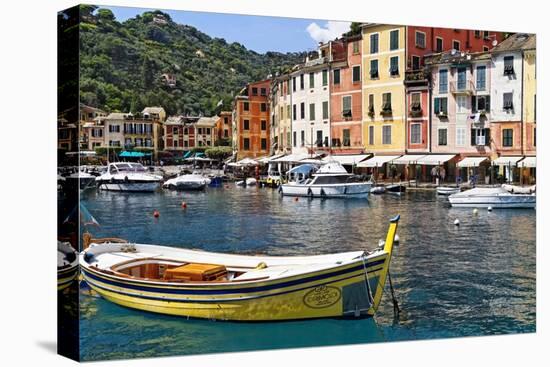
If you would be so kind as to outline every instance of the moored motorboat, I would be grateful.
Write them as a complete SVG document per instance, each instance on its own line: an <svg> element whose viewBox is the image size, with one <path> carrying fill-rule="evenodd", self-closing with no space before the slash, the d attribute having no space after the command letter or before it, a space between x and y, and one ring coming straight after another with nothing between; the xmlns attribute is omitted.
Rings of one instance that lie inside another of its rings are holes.
<svg viewBox="0 0 550 367"><path fill-rule="evenodd" d="M210 181L210 180L203 176L199 174L184 174L168 180L164 182L163 187L165 188L177 190L204 190Z"/></svg>
<svg viewBox="0 0 550 367"><path fill-rule="evenodd" d="M131 163L120 162L116 163L110 163L106 172L95 179L97 184L100 189L114 191L141 192L150 192L155 191L159 186L163 177L147 173L144 167L139 163Z"/></svg>
<svg viewBox="0 0 550 367"><path fill-rule="evenodd" d="M385 186L381 185L379 186L375 186L371 188L370 193L373 194L382 194L386 192L386 190Z"/></svg>
<svg viewBox="0 0 550 367"><path fill-rule="evenodd" d="M389 184L385 185L386 192L393 193L404 193L406 190L406 186L402 184Z"/></svg>
<svg viewBox="0 0 550 367"><path fill-rule="evenodd" d="M237 181L234 183L238 186L249 187L256 186L257 182L258 181L254 178L247 178L244 180Z"/></svg>
<svg viewBox="0 0 550 367"><path fill-rule="evenodd" d="M535 208L536 204L536 187L532 186L525 188L509 185L502 185L501 187L483 188L475 188L455 194L449 195L449 201L453 207L481 207L504 208Z"/></svg>
<svg viewBox="0 0 550 367"><path fill-rule="evenodd" d="M307 175L297 175L298 178L289 178L289 182L280 186L283 195L292 196L300 196L329 198L367 198L370 192L372 184L371 182L362 180L359 176L349 173L345 169L339 162L330 162L325 164L311 174Z"/></svg>
<svg viewBox="0 0 550 367"><path fill-rule="evenodd" d="M440 186L436 189L438 195L446 195L446 196L454 194L461 192L461 191L460 187Z"/></svg>
<svg viewBox="0 0 550 367"><path fill-rule="evenodd" d="M64 242L58 241L57 260L57 286L58 292L70 286L71 283L76 280L78 272L78 254L74 248L68 242Z"/></svg>
<svg viewBox="0 0 550 367"><path fill-rule="evenodd" d="M106 299L122 306L158 313L200 318L243 321L267 321L350 316L373 316L380 304L389 268L399 219L398 215L391 220L384 245L371 252L357 251L325 255L284 257L268 256L249 256L206 252L162 246L113 243L93 243L80 254L83 277L91 288Z"/></svg>

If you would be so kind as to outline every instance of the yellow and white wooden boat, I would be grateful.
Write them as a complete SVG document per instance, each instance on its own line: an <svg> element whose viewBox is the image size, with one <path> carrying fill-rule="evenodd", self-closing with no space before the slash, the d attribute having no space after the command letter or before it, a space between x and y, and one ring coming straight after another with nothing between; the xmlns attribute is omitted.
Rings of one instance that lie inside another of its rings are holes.
<svg viewBox="0 0 550 367"><path fill-rule="evenodd" d="M357 317L374 315L380 303L390 264L394 239L399 221L399 215L391 220L384 246L371 252L359 251L326 255L285 257L232 255L150 245L111 243L93 243L80 254L81 270L84 278L90 287L106 299L123 306L157 313L211 319L247 321L261 321L284 320L330 317Z"/></svg>
<svg viewBox="0 0 550 367"><path fill-rule="evenodd" d="M57 287L58 291L61 291L69 286L76 279L78 272L78 254L71 245L67 242L62 242L58 241L58 248L57 252L58 256L57 265Z"/></svg>

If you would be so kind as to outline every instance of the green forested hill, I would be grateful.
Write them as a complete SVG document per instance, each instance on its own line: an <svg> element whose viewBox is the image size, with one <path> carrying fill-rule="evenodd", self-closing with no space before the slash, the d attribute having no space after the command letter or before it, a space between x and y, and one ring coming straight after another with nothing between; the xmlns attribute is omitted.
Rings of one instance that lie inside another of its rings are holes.
<svg viewBox="0 0 550 367"><path fill-rule="evenodd" d="M246 83L263 79L267 76L302 61L305 54L269 52L262 54L247 49L239 43L228 43L223 39L210 37L191 26L174 23L168 15L159 11L147 12L121 23L117 21L110 10L81 5L80 45L81 49L80 64L80 98L83 103L110 111L134 112L140 111L146 106L163 106L169 114L183 113L211 115L217 112L216 105L223 98L223 109L229 109L233 97ZM176 86L172 88L164 84L161 76L166 72L176 76Z"/></svg>

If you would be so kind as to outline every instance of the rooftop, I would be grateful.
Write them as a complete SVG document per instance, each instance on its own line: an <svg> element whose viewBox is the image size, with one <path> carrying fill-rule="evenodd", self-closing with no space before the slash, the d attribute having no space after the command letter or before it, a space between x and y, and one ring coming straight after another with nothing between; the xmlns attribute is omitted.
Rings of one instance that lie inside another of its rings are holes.
<svg viewBox="0 0 550 367"><path fill-rule="evenodd" d="M515 51L519 51L532 50L536 49L536 34L517 33L510 36L504 40L499 44L492 49L492 52L497 53L502 52Z"/></svg>

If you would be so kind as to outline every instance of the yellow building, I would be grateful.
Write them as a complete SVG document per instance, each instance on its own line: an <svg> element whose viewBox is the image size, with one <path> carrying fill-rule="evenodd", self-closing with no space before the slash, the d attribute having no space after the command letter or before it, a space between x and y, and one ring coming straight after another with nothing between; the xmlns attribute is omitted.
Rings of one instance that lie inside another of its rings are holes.
<svg viewBox="0 0 550 367"><path fill-rule="evenodd" d="M404 79L406 66L406 55L405 51L406 39L406 27L402 26L375 24L367 24L362 27L363 41L363 58L362 62L363 76L363 141L367 152L378 153L404 153L406 138L406 116Z"/></svg>
<svg viewBox="0 0 550 367"><path fill-rule="evenodd" d="M524 139L523 144L524 154L529 155L536 155L536 71L536 60L535 37L533 34L532 39L529 46L533 48L524 51L523 62L523 114L522 118L524 123L523 126L524 131L523 133Z"/></svg>

